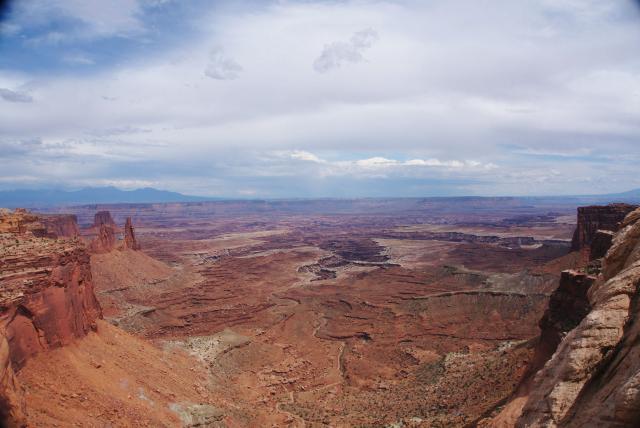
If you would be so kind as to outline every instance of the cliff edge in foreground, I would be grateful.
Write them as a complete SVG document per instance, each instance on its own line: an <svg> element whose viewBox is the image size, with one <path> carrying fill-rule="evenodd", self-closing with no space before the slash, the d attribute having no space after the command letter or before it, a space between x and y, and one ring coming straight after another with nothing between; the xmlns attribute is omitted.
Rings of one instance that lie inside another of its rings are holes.
<svg viewBox="0 0 640 428"><path fill-rule="evenodd" d="M83 337L96 326L96 320L101 317L101 308L94 294L88 253L84 245L76 238L59 238L48 225L62 225L57 232L75 234L77 227L73 216L41 217L19 209L14 212L5 212L0 215L0 270L0 423L4 426L21 426L24 422L24 400L20 386L16 381L15 372L37 353L69 344L75 339Z"/></svg>
<svg viewBox="0 0 640 428"><path fill-rule="evenodd" d="M602 268L588 288L586 294L589 310L577 325L563 336L552 356L536 374L528 388L526 398L518 397L504 408L503 412L488 425L509 426L513 424L509 419L514 420L517 427L575 427L588 426L619 427L640 426L640 292L640 209L636 209L626 216L614 236L610 247L602 261ZM521 412L517 411L516 399L524 402ZM506 417L508 412L518 412L517 419Z"/></svg>

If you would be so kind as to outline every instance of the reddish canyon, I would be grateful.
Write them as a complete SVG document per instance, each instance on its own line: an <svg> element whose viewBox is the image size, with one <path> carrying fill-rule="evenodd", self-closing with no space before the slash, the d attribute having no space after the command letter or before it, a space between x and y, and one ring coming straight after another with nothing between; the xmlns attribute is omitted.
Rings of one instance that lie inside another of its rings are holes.
<svg viewBox="0 0 640 428"><path fill-rule="evenodd" d="M585 290L601 264L588 256L600 228L614 233L625 216L615 208L594 214L582 211L576 231L575 207L526 205L510 199L402 200L227 202L66 207L64 215L6 211L0 216L2 317L5 328L3 393L5 419L31 425L152 426L462 426L499 419L505 403L528 395L533 376L550 358L564 337L591 309ZM602 242L596 251L606 252L611 242Z"/></svg>

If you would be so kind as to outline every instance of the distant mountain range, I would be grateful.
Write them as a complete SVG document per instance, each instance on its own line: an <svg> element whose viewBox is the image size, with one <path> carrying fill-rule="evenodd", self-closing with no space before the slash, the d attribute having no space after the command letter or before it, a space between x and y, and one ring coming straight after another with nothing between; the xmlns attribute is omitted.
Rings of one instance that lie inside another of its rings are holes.
<svg viewBox="0 0 640 428"><path fill-rule="evenodd" d="M19 207L35 208L42 207L96 204L195 202L222 200L222 198L194 196L152 188L144 188L133 190L123 190L113 187L97 187L71 191L52 189L22 190L0 191L0 207L12 208ZM563 204L577 206L581 205L602 204L617 202L640 203L640 188L625 192L612 194L590 195L560 196L516 197L510 198L516 201L537 205L552 204ZM424 198L403 198L401 199L446 200L453 202L457 199L464 200L470 197L428 197ZM334 202L348 203L349 200L338 198ZM307 199L293 198L288 201L296 201L301 202ZM369 200L383 200L391 198L363 198ZM492 198L472 197L479 200ZM361 198L351 198L351 202Z"/></svg>
<svg viewBox="0 0 640 428"><path fill-rule="evenodd" d="M616 197L629 198L640 199L640 189L636 189L625 192L609 195L612 196Z"/></svg>
<svg viewBox="0 0 640 428"><path fill-rule="evenodd" d="M521 198L538 204L546 202L557 204L558 203L565 203L569 205L592 205L615 203L623 203L640 204L640 189L634 189L629 191L618 193L605 194L585 195L563 196L545 196Z"/></svg>
<svg viewBox="0 0 640 428"><path fill-rule="evenodd" d="M206 198L150 188L144 188L133 190L123 190L113 187L97 187L95 188L86 188L75 191L69 191L52 189L0 191L0 207L12 208L17 207L37 207L70 205L125 203L149 203L172 202L190 202L211 200L216 198Z"/></svg>

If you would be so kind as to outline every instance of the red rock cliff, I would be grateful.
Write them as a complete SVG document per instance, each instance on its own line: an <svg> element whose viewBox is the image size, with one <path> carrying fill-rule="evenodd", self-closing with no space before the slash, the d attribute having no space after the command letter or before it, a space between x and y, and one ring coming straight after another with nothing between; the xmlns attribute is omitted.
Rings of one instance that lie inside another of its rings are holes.
<svg viewBox="0 0 640 428"><path fill-rule="evenodd" d="M5 212L0 215L0 233L13 233L20 234L29 233L35 236L52 238L61 237L74 237L79 236L79 229L77 223L77 219L75 215L38 215L30 212L24 209L17 209L13 212L9 211Z"/></svg>
<svg viewBox="0 0 640 428"><path fill-rule="evenodd" d="M640 426L640 208L626 216L620 225L620 230L614 235L611 248L606 252L601 271L586 292L589 308L584 315L585 307L583 303L574 308L566 298L565 313L565 319L574 318L571 324L581 318L578 324L564 335L552 356L536 374L526 392L526 397L518 397L504 407L513 414L509 415L504 411L488 426L540 427L582 427L587 426L620 427ZM578 301L583 300L584 283L582 287L568 293ZM515 421L504 424L505 420Z"/></svg>
<svg viewBox="0 0 640 428"><path fill-rule="evenodd" d="M39 216L47 231L49 237L75 237L80 235L80 233L77 222L77 217L74 215L51 215Z"/></svg>
<svg viewBox="0 0 640 428"><path fill-rule="evenodd" d="M68 344L76 338L84 337L95 325L96 319L101 317L101 309L94 294L88 252L79 239L60 239L38 236L42 230L43 218L24 212L17 212L19 219L15 219L16 213L0 215L0 225L9 226L0 235L0 331L5 332L0 339L0 389L0 424L9 425L20 413L20 391L13 376L13 370L19 370L31 356L44 350Z"/></svg>
<svg viewBox="0 0 640 428"><path fill-rule="evenodd" d="M605 206L590 206L578 208L577 226L572 239L572 250L579 251L585 248L589 248L598 230L613 231L617 231L620 224L628 213L637 208L637 206L625 204L612 204Z"/></svg>
<svg viewBox="0 0 640 428"><path fill-rule="evenodd" d="M89 255L84 246L77 240L56 240L45 238L31 238L1 235L0 240L0 285L2 292L0 299L0 319L5 326L11 351L11 359L15 367L20 368L28 357L42 350L67 344L75 338L84 336L92 327L96 319L101 316L100 307L94 295L89 262Z"/></svg>
<svg viewBox="0 0 640 428"><path fill-rule="evenodd" d="M101 225L106 225L113 228L114 230L118 228L117 227L109 211L98 211L94 216L94 222L93 227L99 229Z"/></svg>
<svg viewBox="0 0 640 428"><path fill-rule="evenodd" d="M23 391L15 376L10 357L10 349L3 327L0 331L0 426L5 426L11 428L25 426L26 417L25 414L25 404Z"/></svg>
<svg viewBox="0 0 640 428"><path fill-rule="evenodd" d="M99 228L97 236L91 241L90 246L91 251L96 254L105 253L112 251L116 246L116 238L114 228L105 224L101 224Z"/></svg>

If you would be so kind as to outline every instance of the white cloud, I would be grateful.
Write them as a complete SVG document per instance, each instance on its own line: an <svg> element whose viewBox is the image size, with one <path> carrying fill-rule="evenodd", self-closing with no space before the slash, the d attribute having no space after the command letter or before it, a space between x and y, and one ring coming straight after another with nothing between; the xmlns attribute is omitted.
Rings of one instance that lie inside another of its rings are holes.
<svg viewBox="0 0 640 428"><path fill-rule="evenodd" d="M6 101L14 103L29 103L33 102L33 98L29 95L25 93L11 90L6 88L0 88L0 98Z"/></svg>
<svg viewBox="0 0 640 428"><path fill-rule="evenodd" d="M397 165L398 161L393 160L382 157L373 157L371 158L363 159L355 161L355 165L360 167L367 168L378 168L392 166Z"/></svg>
<svg viewBox="0 0 640 428"><path fill-rule="evenodd" d="M20 150L12 150L12 162L2 161L5 176L34 175L45 181L124 178L146 180L187 192L193 185L215 189L259 189L246 177L335 177L381 174L432 179L477 181L464 189L478 193L514 193L534 191L525 184L541 170L557 169L559 175L546 175L544 191L581 192L588 178L602 186L613 182L619 191L636 180L637 142L640 138L640 66L632 55L640 35L640 28L630 17L637 13L629 2L611 2L606 10L583 8L573 1L565 1L560 9L551 2L466 2L464 9L454 2L358 1L337 2L274 2L247 11L248 6L201 11L188 25L196 30L175 45L106 68L86 67L77 76L0 69L0 88L38 100L32 103L0 102L0 130L13 141L42 138L41 156L19 157ZM36 14L64 13L85 24L82 34L52 36L59 44L80 37L130 37L146 34L141 3L124 0L116 11L106 2L86 3L97 8L58 1L24 3L45 8ZM613 166L573 159L570 154L599 158L605 153L619 156ZM539 154L566 153L562 167ZM69 54L87 52L101 59L100 53L71 45ZM319 70L334 71L319 75L311 65L319 51ZM232 84L219 84L218 79L236 79ZM376 29L354 33L354 29Z"/></svg>
<svg viewBox="0 0 640 428"><path fill-rule="evenodd" d="M62 59L65 63L75 65L94 65L97 63L91 57L85 54L81 53L70 53L63 56Z"/></svg>
<svg viewBox="0 0 640 428"><path fill-rule="evenodd" d="M364 61L363 52L374 44L379 38L378 33L373 29L369 28L357 32L353 34L348 42L334 42L326 45L320 55L313 63L313 68L320 73L325 73L340 66L345 63L356 63Z"/></svg>
<svg viewBox="0 0 640 428"><path fill-rule="evenodd" d="M210 53L209 58L209 62L205 70L205 75L213 79L220 80L233 80L238 78L243 69L239 64L223 52L222 48L214 48Z"/></svg>
<svg viewBox="0 0 640 428"><path fill-rule="evenodd" d="M326 162L312 153L305 151L296 150L292 152L291 151L290 156L293 160L294 159L313 162L317 163L321 163Z"/></svg>
<svg viewBox="0 0 640 428"><path fill-rule="evenodd" d="M315 171L324 176L349 174L354 175L371 173L372 171L401 172L409 175L414 174L421 175L423 171L428 169L432 171L437 170L461 171L462 170L472 171L474 170L479 171L483 170L487 171L498 168L494 163L485 163L474 160L449 160L443 161L435 158L423 159L412 159L404 161L378 156L347 161L343 160L329 161L318 156L310 152L304 151L297 150L287 153L291 159L315 163L319 169ZM296 166L292 165L292 169L295 170Z"/></svg>

